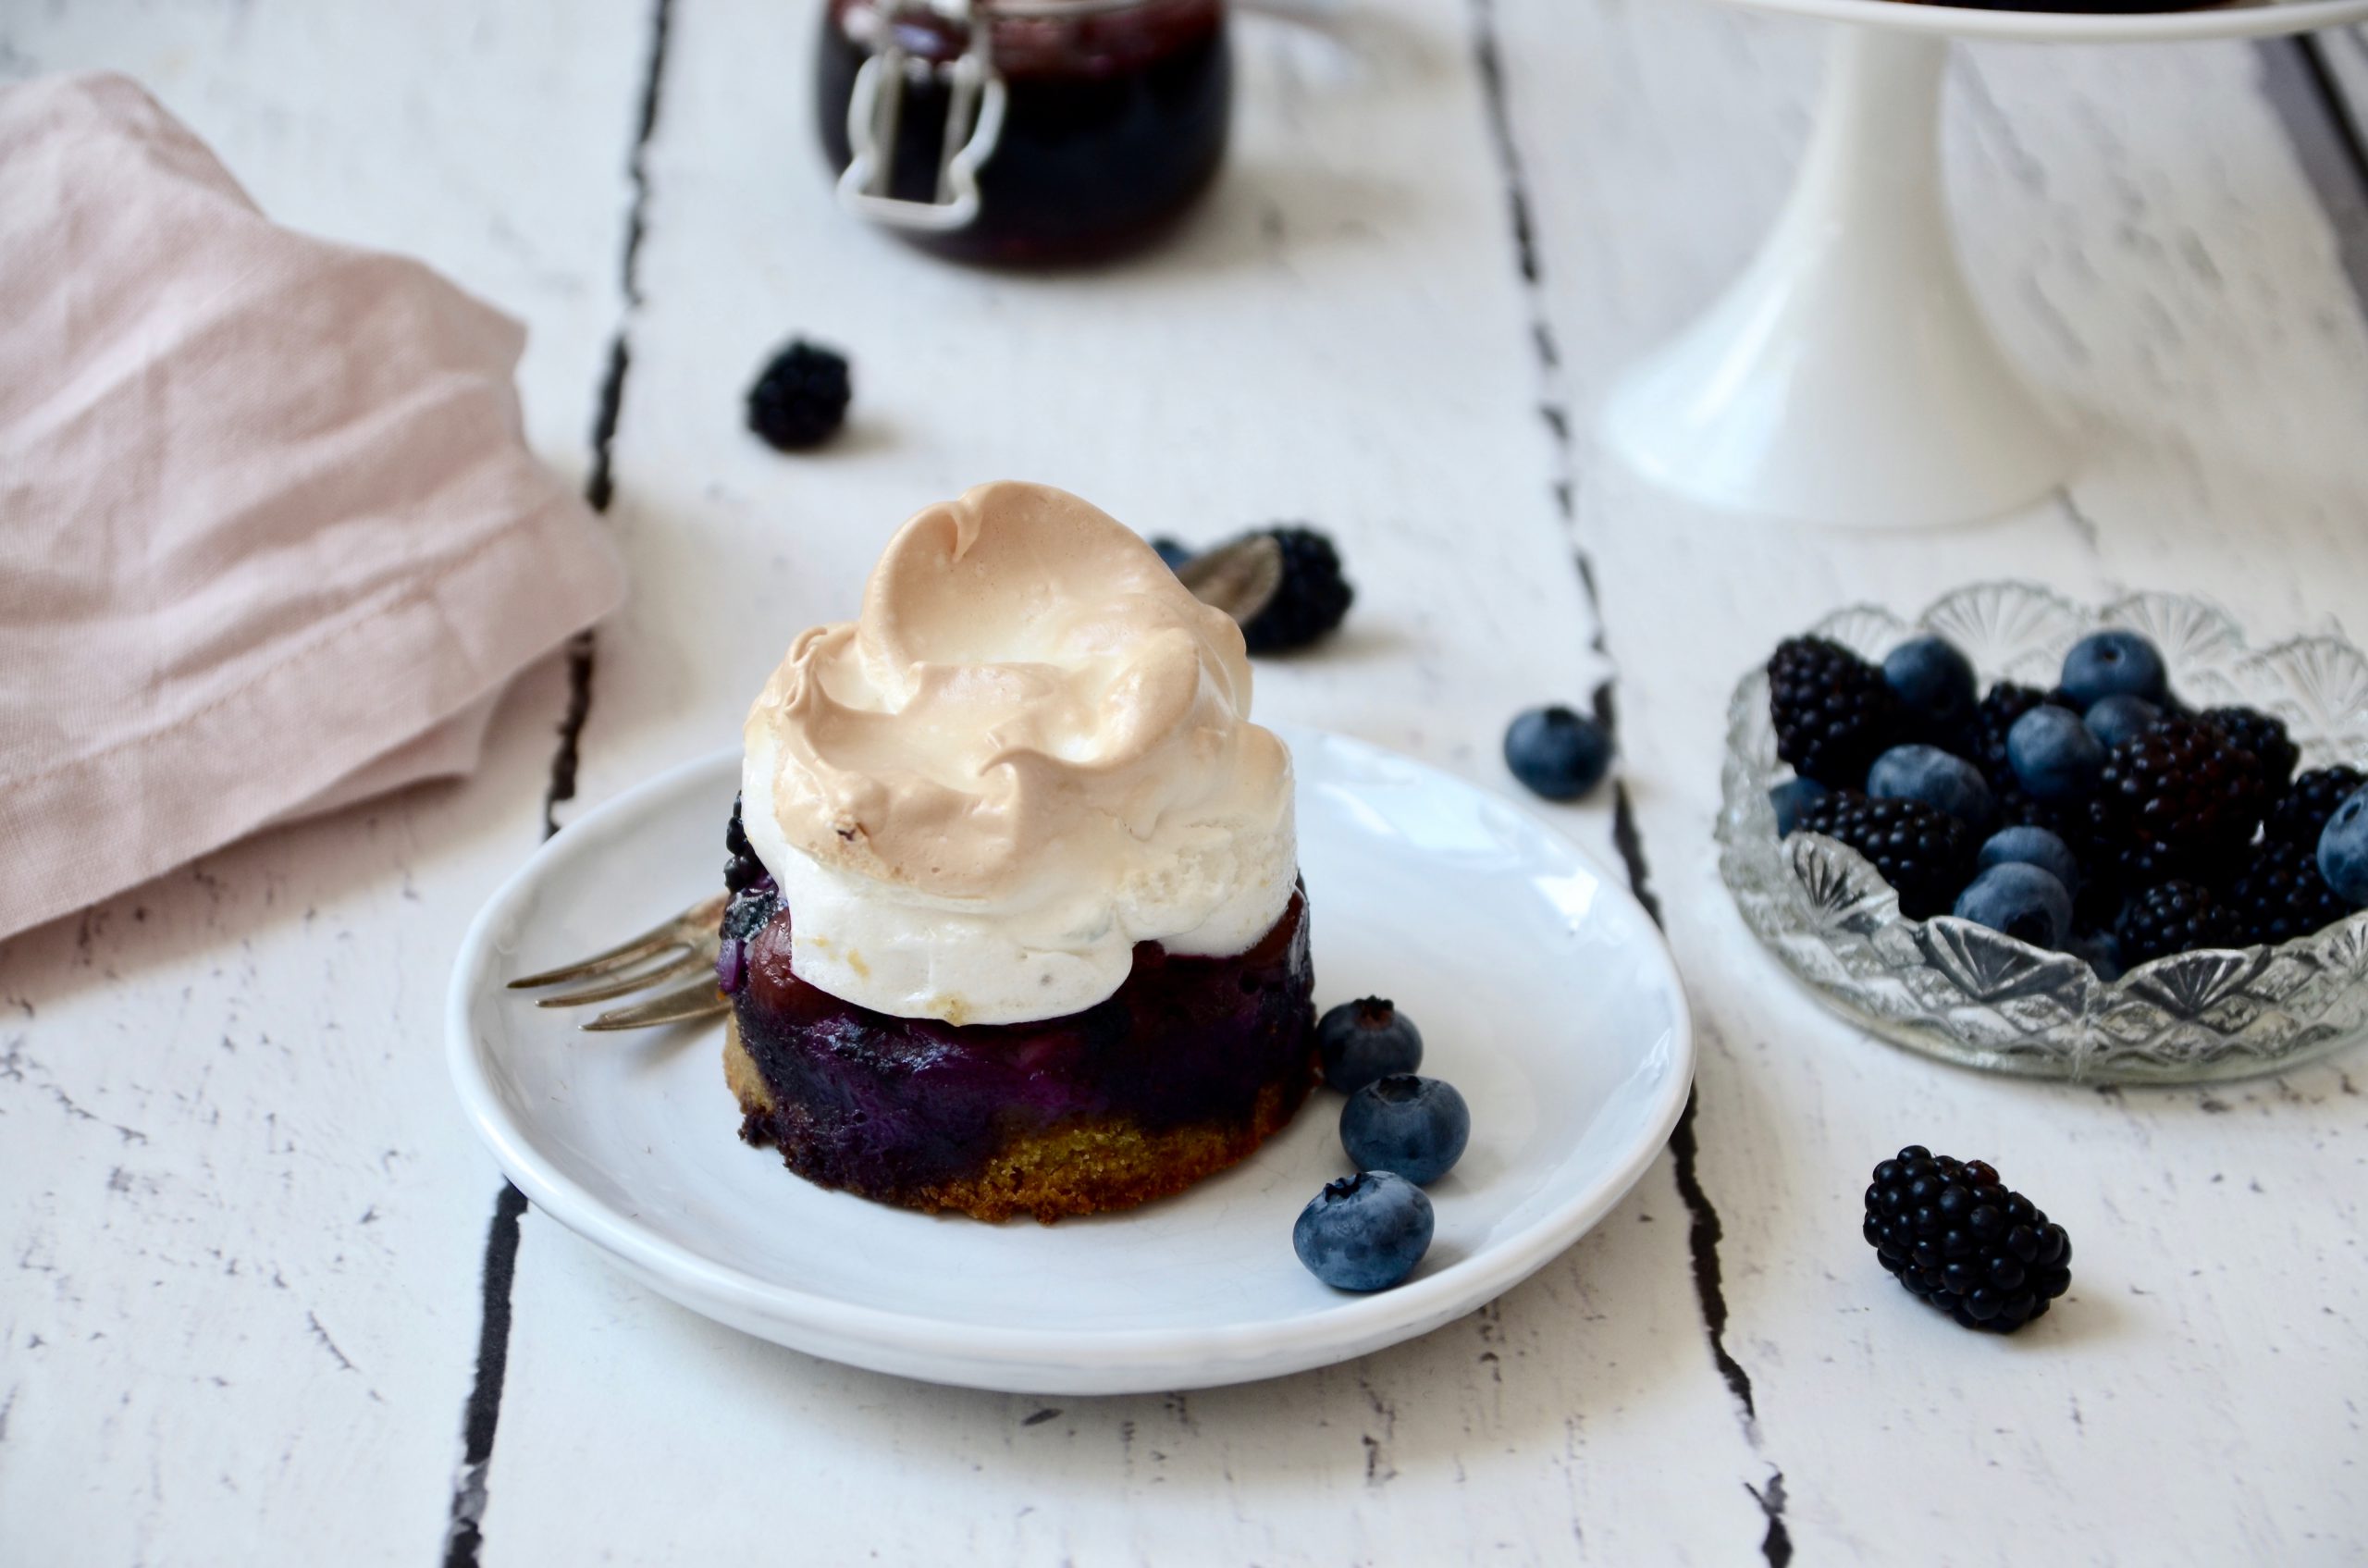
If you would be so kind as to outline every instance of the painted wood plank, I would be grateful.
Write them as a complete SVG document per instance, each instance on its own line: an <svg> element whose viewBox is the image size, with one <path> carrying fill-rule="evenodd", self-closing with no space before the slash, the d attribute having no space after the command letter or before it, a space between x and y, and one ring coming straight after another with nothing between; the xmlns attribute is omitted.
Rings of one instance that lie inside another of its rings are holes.
<svg viewBox="0 0 2368 1568"><path fill-rule="evenodd" d="M442 999L452 950L473 910L534 843L563 679L554 663L523 680L501 708L481 774L266 835L0 947L0 1560L96 1564L175 1561L422 1562L440 1557L478 1328L478 1267L498 1176L456 1114L442 1066ZM419 254L531 325L521 384L533 440L562 470L578 474L617 302L616 262L639 40L637 5L320 6L97 4L0 14L0 76L97 67L130 71L206 138L269 213L299 228Z"/></svg>
<svg viewBox="0 0 2368 1568"><path fill-rule="evenodd" d="M1780 636L1839 604L1866 599L1912 611L1959 582L2016 574L2090 597L2140 586L2203 591L2239 611L2263 639L2335 625L2368 628L2368 545L2356 522L2367 484L2368 343L2337 245L2244 47L1982 51L1959 59L1949 116L1952 191L1976 278L2012 344L2075 405L2092 456L2066 495L1996 527L1886 538L1775 529L1674 507L1597 460L1585 474L1580 536L1598 562L1611 649L1631 695L1627 765L1703 1030L1701 1177L1725 1224L1731 1346L1754 1380L1765 1451L1785 1473L1789 1532L1806 1560L1899 1561L1949 1541L1951 1561L2012 1562L2078 1549L2104 1560L2340 1562L2361 1554L2362 1485L2346 1457L2362 1387L2360 1323L2368 1284L2356 1237L2362 1110L2356 1057L2231 1089L2112 1093L2012 1082L1932 1065L1867 1038L1818 1010L1752 943L1718 883L1710 842L1726 694ZM1701 305L1761 229L1801 139L1816 78L1815 32L1691 6L1572 9L1543 0L1500 0L1520 149L1534 172L1548 294L1574 401L1599 399L1610 370ZM2078 1245L2073 1299L2011 1347L1960 1333L1900 1296L1855 1239L1859 1191L1873 1162L1908 1141L1992 1158L2069 1226Z"/></svg>
<svg viewBox="0 0 2368 1568"><path fill-rule="evenodd" d="M1599 675L1592 621L1545 477L1556 460L1524 346L1526 315L1462 16L1409 1L1360 7L1333 32L1245 21L1241 133L1228 179L1171 247L1112 270L1036 278L945 268L846 221L831 202L806 123L804 19L792 7L681 4L649 164L648 236L618 453L618 523L636 571L636 599L609 638L586 755L586 789L604 795L687 754L734 743L748 699L798 628L848 613L879 544L915 507L983 478L1016 474L1070 485L1142 528L1204 540L1255 521L1307 516L1338 533L1362 596L1349 632L1324 654L1261 664L1261 712L1343 728L1502 784L1496 744L1511 712L1542 698L1584 699ZM539 1216L528 1218L485 1558L723 1556L795 1537L814 1559L1143 1561L1516 1561L1594 1549L1616 1560L1749 1555L1767 1529L1746 1485L1765 1484L1698 1330L1684 1213L1665 1162L1592 1239L1492 1308L1406 1349L1275 1384L1174 1398L1034 1401L944 1390L835 1368L709 1326L626 1284ZM842 445L810 459L783 460L736 429L737 397L772 343L800 330L845 346L856 360L857 418ZM650 1500L743 1495L755 1455L761 1507L652 1507ZM1600 806L1568 817L1596 845L1609 834ZM719 1080L714 1135L730 1138L737 1115ZM1350 995L1381 977L1326 976L1327 996ZM1435 1025L1439 1070L1469 1048Z"/></svg>

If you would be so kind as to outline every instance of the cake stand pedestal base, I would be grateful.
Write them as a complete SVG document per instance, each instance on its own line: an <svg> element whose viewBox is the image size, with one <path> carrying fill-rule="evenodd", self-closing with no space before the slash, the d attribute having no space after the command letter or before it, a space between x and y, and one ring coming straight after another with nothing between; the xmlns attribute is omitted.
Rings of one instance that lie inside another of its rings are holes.
<svg viewBox="0 0 2368 1568"><path fill-rule="evenodd" d="M2073 445L2000 346L1967 286L1947 216L1939 146L1941 99L1947 38L1845 25L1837 30L1822 111L1791 201L1758 258L1708 314L1622 379L1605 410L1602 433L1608 446L1647 477L1695 500L1775 518L1866 527L1929 527L1988 518L2033 500L2062 484L2073 465Z"/></svg>

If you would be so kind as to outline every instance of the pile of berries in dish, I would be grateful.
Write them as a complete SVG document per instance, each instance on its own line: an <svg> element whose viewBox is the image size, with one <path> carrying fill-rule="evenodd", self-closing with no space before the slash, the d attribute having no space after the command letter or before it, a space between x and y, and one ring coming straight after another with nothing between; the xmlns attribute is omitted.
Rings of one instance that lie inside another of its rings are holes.
<svg viewBox="0 0 2368 1568"><path fill-rule="evenodd" d="M1942 638L1923 635L1900 645L1878 667L1832 641L1809 636L1782 642L1766 667L1779 755L1796 773L1771 792L1780 833L1816 833L1851 846L1876 867L1912 920L1951 913L2038 946L2078 955L2107 980L2140 964L2188 950L2276 944L2313 933L2368 904L2368 775L2344 765L2296 772L2300 754L2280 719L2246 707L2189 710L2170 689L2160 650L2130 630L2101 630L2072 647L2053 691L2002 681L1980 695L1970 661Z"/></svg>
<svg viewBox="0 0 2368 1568"><path fill-rule="evenodd" d="M1303 1208L1293 1228L1293 1247L1304 1266L1326 1284L1352 1292L1388 1289L1405 1280L1428 1249L1436 1225L1433 1206L1424 1189L1443 1177L1463 1154L1472 1130L1469 1110L1459 1092L1440 1080L1415 1075L1424 1050L1419 1030L1386 998L1369 997L1331 1007L1317 1023L1317 1047L1326 1083L1345 1093L1338 1135L1358 1174L1330 1182Z"/></svg>

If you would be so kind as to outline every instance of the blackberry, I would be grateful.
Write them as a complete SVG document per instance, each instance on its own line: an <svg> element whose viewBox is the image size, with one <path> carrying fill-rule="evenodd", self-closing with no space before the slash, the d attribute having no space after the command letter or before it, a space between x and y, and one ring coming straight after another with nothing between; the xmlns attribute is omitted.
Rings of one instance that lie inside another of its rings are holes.
<svg viewBox="0 0 2368 1568"><path fill-rule="evenodd" d="M1770 711L1780 755L1801 776L1841 791L1862 787L1872 761L1900 737L1906 726L1901 704L1878 668L1829 639L1808 636L1788 639L1780 645L1768 663Z"/></svg>
<svg viewBox="0 0 2368 1568"><path fill-rule="evenodd" d="M2238 945L2273 945L2310 935L2343 919L2351 907L2327 884L2319 871L2315 849L2270 839L2256 846L2246 869L2233 883L2225 899L2226 925L2230 940Z"/></svg>
<svg viewBox="0 0 2368 1568"><path fill-rule="evenodd" d="M770 876L756 855L745 831L742 815L742 798L737 794L724 837L724 843L729 857L724 870L724 883L730 892L738 894L762 881L770 881Z"/></svg>
<svg viewBox="0 0 2368 1568"><path fill-rule="evenodd" d="M2214 725L2195 719L2171 718L2109 752L2092 814L2093 823L2123 886L2135 888L2175 879L2214 882L2239 864L2268 804L2257 758Z"/></svg>
<svg viewBox="0 0 2368 1568"><path fill-rule="evenodd" d="M2315 848L2327 821L2346 799L2368 783L2368 776L2347 765L2306 771L2294 778L2287 793L2269 809L2264 821L2265 834L2268 839Z"/></svg>
<svg viewBox="0 0 2368 1568"><path fill-rule="evenodd" d="M1333 542L1323 533L1301 525L1285 525L1264 530L1279 547L1282 571L1277 588L1264 606L1240 623L1249 652L1255 654L1282 652L1306 647L1338 627L1353 602L1353 586L1343 577L1339 557Z"/></svg>
<svg viewBox="0 0 2368 1568"><path fill-rule="evenodd" d="M2131 968L2169 955L2226 945L2228 938L2227 925L2218 902L2208 889L2191 882L2173 880L2141 890L2125 905L2116 930L2122 961Z"/></svg>
<svg viewBox="0 0 2368 1568"><path fill-rule="evenodd" d="M1850 846L1865 857L1899 896L1901 912L1918 920L1948 910L1972 875L1978 843L1969 830L1956 819L1930 806L1902 798L1870 798L1853 791L1842 791L1801 806L1795 831L1819 833Z"/></svg>
<svg viewBox="0 0 2368 1568"><path fill-rule="evenodd" d="M767 365L746 395L747 426L777 451L801 451L818 446L840 429L853 393L847 359L833 351L798 340L781 350Z"/></svg>
<svg viewBox="0 0 2368 1568"><path fill-rule="evenodd" d="M2204 710L2197 717L2218 730L2229 740L2255 756L2267 796L2273 798L2286 791L2299 759L2299 753L2284 722L2267 713L2245 707L2222 707Z"/></svg>
<svg viewBox="0 0 2368 1568"><path fill-rule="evenodd" d="M1995 1169L1982 1162L1960 1162L1913 1144L1875 1167L1866 1193L1862 1236L1876 1251L1879 1262L1911 1293L1969 1328L2010 1334L2041 1315L2069 1288L2071 1246L2067 1234L2028 1199L2004 1186Z"/></svg>

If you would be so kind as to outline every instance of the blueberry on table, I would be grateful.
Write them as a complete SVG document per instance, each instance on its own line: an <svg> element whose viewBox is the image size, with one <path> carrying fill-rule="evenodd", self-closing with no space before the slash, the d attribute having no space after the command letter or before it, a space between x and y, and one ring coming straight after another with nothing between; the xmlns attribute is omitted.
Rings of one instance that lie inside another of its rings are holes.
<svg viewBox="0 0 2368 1568"><path fill-rule="evenodd" d="M1869 770L1866 793L1871 797L1912 799L1950 814L1977 833L1987 833L1997 813L1989 783L1972 763L1929 745L1912 744L1892 747L1880 756Z"/></svg>
<svg viewBox="0 0 2368 1568"><path fill-rule="evenodd" d="M1525 710L1514 720L1505 735L1503 748L1506 764L1519 781L1536 795L1556 801L1572 801L1590 792L1607 773L1615 748L1609 731L1597 721L1560 705Z"/></svg>
<svg viewBox="0 0 2368 1568"><path fill-rule="evenodd" d="M2328 820L2317 846L2317 865L2325 883L2340 897L2354 907L2368 906L2368 787L2352 793Z"/></svg>
<svg viewBox="0 0 2368 1568"><path fill-rule="evenodd" d="M1399 1074L1378 1080L1350 1096L1342 1110L1339 1128L1343 1148L1361 1171L1388 1171L1423 1187L1439 1179L1458 1162L1468 1142L1472 1124L1466 1102L1453 1087L1440 1080Z"/></svg>
<svg viewBox="0 0 2368 1568"><path fill-rule="evenodd" d="M1429 1198L1404 1177L1375 1170L1330 1182L1301 1212L1293 1227L1293 1246L1302 1264L1323 1282L1342 1290L1369 1291L1389 1289L1405 1279L1424 1254L1435 1232L1435 1216Z"/></svg>
<svg viewBox="0 0 2368 1568"><path fill-rule="evenodd" d="M1370 996L1332 1007L1319 1019L1316 1034L1319 1057L1326 1083L1350 1094L1387 1076L1412 1073L1421 1064L1424 1047L1420 1031L1387 999Z"/></svg>
<svg viewBox="0 0 2368 1568"><path fill-rule="evenodd" d="M2016 720L2006 736L2008 759L2016 781L2035 799L2048 803L2069 802L2087 798L2096 792L2107 758L2106 750L2080 716L2051 705L2041 705Z"/></svg>
<svg viewBox="0 0 2368 1568"><path fill-rule="evenodd" d="M847 360L834 351L799 340L781 350L768 364L747 394L747 426L777 451L804 451L820 445L840 429L852 396L851 377Z"/></svg>
<svg viewBox="0 0 2368 1568"><path fill-rule="evenodd" d="M2070 892L2078 893L2081 881L2078 861L2068 845L2055 833L2037 826L2016 825L2002 829L1983 843L1977 856L1977 869L1984 870L2002 864L2019 863L2034 866L2049 872Z"/></svg>
<svg viewBox="0 0 2368 1568"><path fill-rule="evenodd" d="M2087 726L2103 747L2110 749L2150 731L2164 716L2158 705L2136 696L2124 694L2106 698L2089 708L2083 718Z"/></svg>
<svg viewBox="0 0 2368 1568"><path fill-rule="evenodd" d="M1954 915L2030 945L2051 950L2060 947L2070 929L2073 912L2071 895L2058 877L2037 866L2016 861L1999 864L1982 871L1956 900Z"/></svg>
<svg viewBox="0 0 2368 1568"><path fill-rule="evenodd" d="M1886 657L1881 667L1883 677L1918 729L1929 735L1945 735L1960 730L1972 715L1977 699L1975 669L1962 652L1941 637L1926 634L1901 644Z"/></svg>
<svg viewBox="0 0 2368 1568"><path fill-rule="evenodd" d="M2114 628L2082 637L2067 653L2062 668L2060 685L2066 694L2083 710L2112 696L2136 696L2159 706L2166 702L2169 695L2164 663L2157 648L2140 634Z"/></svg>
<svg viewBox="0 0 2368 1568"><path fill-rule="evenodd" d="M1770 788L1770 796L1774 810L1778 836L1786 836L1794 831L1801 812L1806 806L1831 794L1825 785L1807 778L1794 778Z"/></svg>
<svg viewBox="0 0 2368 1568"><path fill-rule="evenodd" d="M1866 1191L1862 1236L1906 1290L1968 1328L2010 1334L2041 1315L2069 1288L2071 1247L2067 1234L2027 1198L2006 1187L1993 1168L1980 1161L1962 1162L1913 1144L1875 1167Z"/></svg>

